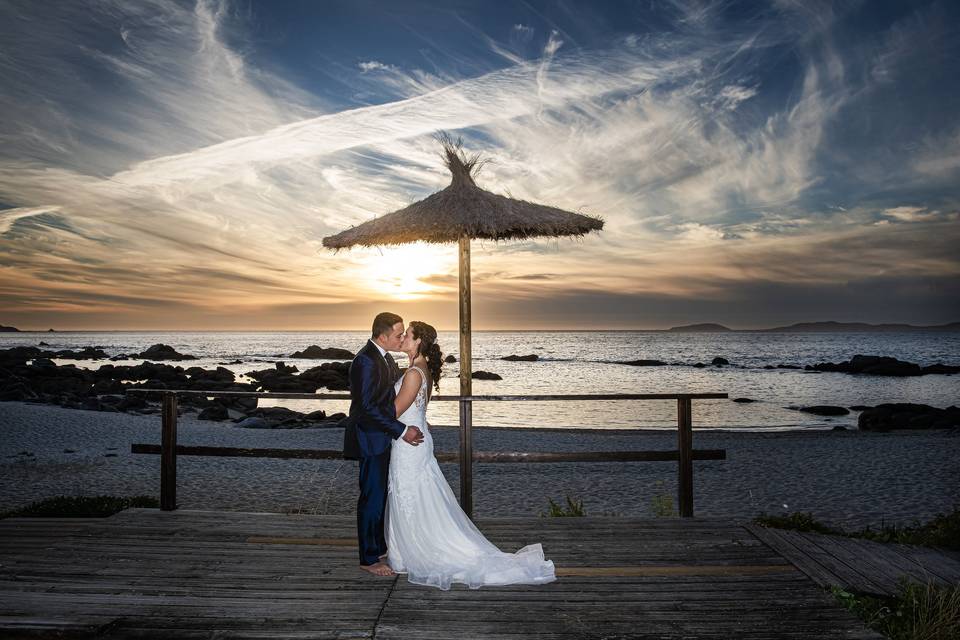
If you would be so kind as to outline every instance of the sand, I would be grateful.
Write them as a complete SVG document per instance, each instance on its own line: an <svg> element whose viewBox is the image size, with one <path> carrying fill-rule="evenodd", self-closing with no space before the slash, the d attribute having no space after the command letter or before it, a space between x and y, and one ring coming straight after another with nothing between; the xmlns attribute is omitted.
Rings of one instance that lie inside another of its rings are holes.
<svg viewBox="0 0 960 640"><path fill-rule="evenodd" d="M852 528L923 521L960 505L960 431L870 433L854 431L809 431L753 433L694 430L694 447L727 449L726 461L697 461L694 467L695 515L746 521L757 515L805 511L830 524ZM159 456L130 454L131 443L159 443L160 417L64 409L60 407L8 402L0 404L0 511L56 495L159 495ZM668 462L635 463L475 464L474 496L476 516L532 516L546 510L548 497L560 502L568 495L581 499L588 515L652 516L656 496L676 500L676 464ZM178 503L181 508L353 514L357 494L356 462L258 459L180 456L178 467ZM668 449L676 447L676 433L476 429L475 449L483 451L546 451ZM270 430L240 429L229 423L203 422L187 414L180 419L179 443L218 446L340 449L342 429ZM455 429L434 429L437 450L455 451L458 443ZM443 471L455 492L460 491L457 464L443 464Z"/></svg>

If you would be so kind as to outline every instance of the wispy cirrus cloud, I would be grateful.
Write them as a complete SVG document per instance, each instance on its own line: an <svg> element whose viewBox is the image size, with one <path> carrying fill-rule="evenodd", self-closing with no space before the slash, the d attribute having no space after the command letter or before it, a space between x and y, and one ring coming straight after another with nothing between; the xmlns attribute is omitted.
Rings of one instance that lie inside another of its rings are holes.
<svg viewBox="0 0 960 640"><path fill-rule="evenodd" d="M92 313L98 306L137 325L158 316L143 300L168 300L180 317L186 308L209 320L231 312L308 305L318 299L345 309L394 291L377 285L373 262L403 271L404 262L365 251L330 255L319 246L321 237L424 196L448 183L431 136L439 128L466 135L469 145L493 156L480 181L493 191L605 216L608 229L582 243L479 244L476 273L492 296L546 298L566 288L615 291L624 295L716 296L751 282L825 283L882 276L890 262L908 263L911 275L940 277L960 271L948 253L923 250L956 239L948 202L918 202L916 193L895 193L866 167L858 177L866 200L839 207L825 159L833 157L837 124L882 87L899 82L907 54L892 43L869 65L862 51L836 44L833 15L790 4L765 8L748 21L732 24L723 16L723 2L681 6L659 18L661 28L605 38L602 46L586 47L556 24L537 27L511 20L498 37L471 26L465 32L492 55L477 75L400 65L379 56L357 56L349 63L363 92L393 96L391 100L345 108L285 80L280 69L263 65L241 44L252 20L227 2L202 1L191 7L165 0L133 4L114 2L62 7L27 36L16 26L32 18L37 7L29 3L10 3L0 77L14 89L0 103L7 117L0 124L0 200L11 206L0 212L0 300L12 301L25 319L49 312ZM903 164L907 183L942 184L960 171L952 162L958 143L928 134ZM455 295L448 278L455 265L451 250L423 248L421 258L432 266L418 279L440 298ZM772 89L779 79L765 67L785 51L795 52L787 65L797 80L790 91ZM911 238L889 234L877 221L911 222ZM126 292L111 301L91 292L106 285ZM557 277L544 278L544 256L559 263ZM63 284L55 291L45 284L52 276ZM923 31L916 20L898 29ZM311 317L294 326L329 321Z"/></svg>

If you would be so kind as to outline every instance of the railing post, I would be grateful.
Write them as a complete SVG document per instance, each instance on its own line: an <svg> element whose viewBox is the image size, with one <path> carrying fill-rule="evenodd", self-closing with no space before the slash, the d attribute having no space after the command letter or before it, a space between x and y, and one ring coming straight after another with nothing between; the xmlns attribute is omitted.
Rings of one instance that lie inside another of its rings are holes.
<svg viewBox="0 0 960 640"><path fill-rule="evenodd" d="M162 403L161 465L160 496L160 509L166 511L176 510L176 457L177 435L177 419L178 405L176 393L168 392L163 394Z"/></svg>
<svg viewBox="0 0 960 640"><path fill-rule="evenodd" d="M679 397L678 402L678 448L679 452L678 471L678 488L679 516L684 517L693 517L693 465L692 442L692 400L688 397Z"/></svg>

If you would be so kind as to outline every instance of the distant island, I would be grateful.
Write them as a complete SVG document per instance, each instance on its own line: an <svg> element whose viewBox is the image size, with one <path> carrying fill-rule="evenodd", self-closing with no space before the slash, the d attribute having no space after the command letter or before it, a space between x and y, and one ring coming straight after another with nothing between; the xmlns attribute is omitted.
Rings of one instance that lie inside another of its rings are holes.
<svg viewBox="0 0 960 640"><path fill-rule="evenodd" d="M673 327L667 330L669 332L728 332L733 330L725 326L714 323L701 323L699 324L695 324Z"/></svg>
<svg viewBox="0 0 960 640"><path fill-rule="evenodd" d="M750 332L955 332L960 331L960 322L955 322L942 325L920 326L905 324L879 324L857 323L844 323L832 321L798 323L788 326L764 329L746 330L735 330L716 323L705 323L674 327L664 331L671 332L729 332L733 331Z"/></svg>
<svg viewBox="0 0 960 640"><path fill-rule="evenodd" d="M14 327L10 326L0 325L0 332L19 332L20 330Z"/></svg>

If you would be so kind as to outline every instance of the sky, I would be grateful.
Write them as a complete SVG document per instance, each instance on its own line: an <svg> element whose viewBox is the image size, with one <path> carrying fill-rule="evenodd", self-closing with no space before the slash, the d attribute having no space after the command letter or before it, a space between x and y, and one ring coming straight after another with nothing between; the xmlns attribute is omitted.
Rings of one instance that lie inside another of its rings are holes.
<svg viewBox="0 0 960 640"><path fill-rule="evenodd" d="M605 230L579 238L473 243L474 326L479 329L654 329L705 321L752 329L812 321L944 323L960 319L960 3L950 1L658 1L588 2L200 0L79 0L61 3L0 0L0 323L26 330L280 330L367 329L374 314L387 309L449 330L457 326L456 246L423 244L329 252L321 238L414 202L450 184L434 135L444 130L489 159L476 181L489 191L604 218Z"/></svg>

